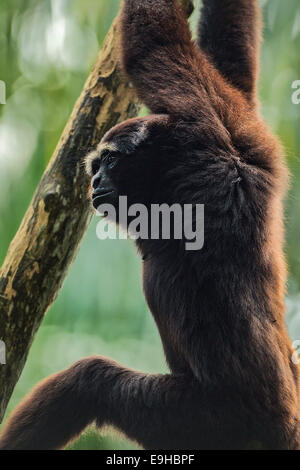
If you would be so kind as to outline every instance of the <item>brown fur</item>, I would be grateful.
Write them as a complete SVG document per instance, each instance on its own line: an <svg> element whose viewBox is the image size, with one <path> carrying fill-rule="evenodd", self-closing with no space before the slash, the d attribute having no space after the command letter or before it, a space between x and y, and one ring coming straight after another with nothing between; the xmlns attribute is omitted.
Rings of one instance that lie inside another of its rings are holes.
<svg viewBox="0 0 300 470"><path fill-rule="evenodd" d="M12 414L0 438L0 449L50 449L63 447L95 420L98 426L112 425L145 448L158 449L300 449L299 412L299 368L291 360L293 350L284 323L286 270L283 249L282 199L287 185L287 174L280 146L260 118L257 106L256 86L261 28L260 14L257 0L204 0L197 45L192 42L188 25L180 8L171 0L125 0L121 20L123 66L144 102L155 114L123 123L108 132L100 146L87 160L87 169L91 175L94 192L106 185L114 189L110 197L116 204L115 195L127 195L130 203L205 203L205 246L200 252L185 252L182 241L146 240L136 242L144 260L143 270L145 296L158 327L171 373L166 375L141 374L101 357L85 359L39 384ZM109 169L107 153L109 146L115 163Z"/></svg>

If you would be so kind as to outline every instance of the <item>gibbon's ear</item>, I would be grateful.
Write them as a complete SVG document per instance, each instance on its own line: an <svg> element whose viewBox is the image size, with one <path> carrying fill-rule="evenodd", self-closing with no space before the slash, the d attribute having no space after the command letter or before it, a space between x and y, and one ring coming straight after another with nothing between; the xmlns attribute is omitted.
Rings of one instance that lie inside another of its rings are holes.
<svg viewBox="0 0 300 470"><path fill-rule="evenodd" d="M262 30L261 11L258 0L203 0L203 4L199 26L199 32L198 43L200 47L211 59L213 63L227 81L235 87L242 91L250 102L254 101L256 96L256 85L259 66L258 67Z"/></svg>

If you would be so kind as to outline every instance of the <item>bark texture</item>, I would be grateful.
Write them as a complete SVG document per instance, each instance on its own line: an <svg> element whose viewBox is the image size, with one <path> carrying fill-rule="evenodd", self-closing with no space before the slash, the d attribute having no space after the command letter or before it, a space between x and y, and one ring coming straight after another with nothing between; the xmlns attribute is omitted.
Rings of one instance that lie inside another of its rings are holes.
<svg viewBox="0 0 300 470"><path fill-rule="evenodd" d="M0 340L4 341L6 349L6 364L0 364L0 423L2 420L10 397L22 371L32 342L46 312L58 295L69 268L77 253L79 245L92 217L92 213L87 196L89 183L83 168L83 158L99 141L108 129L121 121L138 114L140 107L135 92L119 71L118 62L118 17L110 29L95 65L76 104L59 142L18 231L9 248L6 258L0 271ZM182 0L186 13L191 14L191 0Z"/></svg>

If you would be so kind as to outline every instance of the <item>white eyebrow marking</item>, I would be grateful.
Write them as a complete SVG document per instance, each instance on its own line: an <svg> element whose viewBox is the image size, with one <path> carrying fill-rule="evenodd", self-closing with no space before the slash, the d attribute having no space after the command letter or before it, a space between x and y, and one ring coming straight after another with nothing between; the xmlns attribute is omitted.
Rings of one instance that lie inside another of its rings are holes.
<svg viewBox="0 0 300 470"><path fill-rule="evenodd" d="M113 152L118 151L116 144L111 142L112 143L107 142L101 143L101 141L97 148L100 154L103 150L109 150Z"/></svg>
<svg viewBox="0 0 300 470"><path fill-rule="evenodd" d="M92 169L92 165L93 161L97 158L98 154L99 153L95 150L94 150L88 154L85 158L84 160L85 164L85 168L86 172L90 177L93 176Z"/></svg>
<svg viewBox="0 0 300 470"><path fill-rule="evenodd" d="M95 159L99 159L102 151L107 150L114 152L118 151L118 146L113 142L103 142L101 141L98 145L96 149L89 153L85 158L85 168L87 173L90 177L93 176L92 168L92 164ZM148 136L148 131L146 123L142 123L135 132L129 132L128 137L131 143L134 147L138 147L143 141L145 141Z"/></svg>
<svg viewBox="0 0 300 470"><path fill-rule="evenodd" d="M87 155L84 160L85 162L85 168L86 172L90 177L93 176L92 167L93 162L95 159L99 159L102 151L105 150L117 151L117 148L115 144L111 143L101 143L101 141L98 145L96 150L94 150Z"/></svg>

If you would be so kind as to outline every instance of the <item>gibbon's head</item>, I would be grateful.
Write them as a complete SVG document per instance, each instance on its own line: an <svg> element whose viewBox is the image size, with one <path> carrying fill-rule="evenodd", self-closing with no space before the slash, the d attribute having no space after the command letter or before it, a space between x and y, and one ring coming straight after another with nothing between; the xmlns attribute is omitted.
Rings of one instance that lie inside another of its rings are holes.
<svg viewBox="0 0 300 470"><path fill-rule="evenodd" d="M99 205L108 203L116 205L119 196L126 196L131 199L135 192L137 200L141 198L140 190L145 184L149 177L149 164L146 157L146 147L149 147L148 139L149 135L147 120L133 120L127 121L111 129L103 138L96 149L86 157L86 170L91 178L91 194L93 206L97 209Z"/></svg>
<svg viewBox="0 0 300 470"><path fill-rule="evenodd" d="M85 158L86 170L91 178L91 197L93 205L96 209L103 204L110 204L117 206L120 196L127 196L128 205L139 203L148 206L154 203L162 203L179 202L169 185L174 185L176 168L183 162L187 160L187 147L182 143L184 139L183 135L166 115L151 115L144 118L132 119L115 126L103 138L96 149Z"/></svg>
<svg viewBox="0 0 300 470"><path fill-rule="evenodd" d="M197 121L187 121L161 114L128 120L112 128L103 138L96 149L85 158L86 170L91 179L90 196L95 209L107 204L113 205L118 214L120 196L127 196L127 207L137 204L144 204L149 211L152 204L177 204L206 203L207 191L203 189L209 182L215 190L220 191L220 187L224 182L224 177L218 178L218 161L224 150L220 144L216 150L216 140L214 135ZM211 172L206 171L209 166L213 167ZM233 173L237 171L233 168Z"/></svg>

